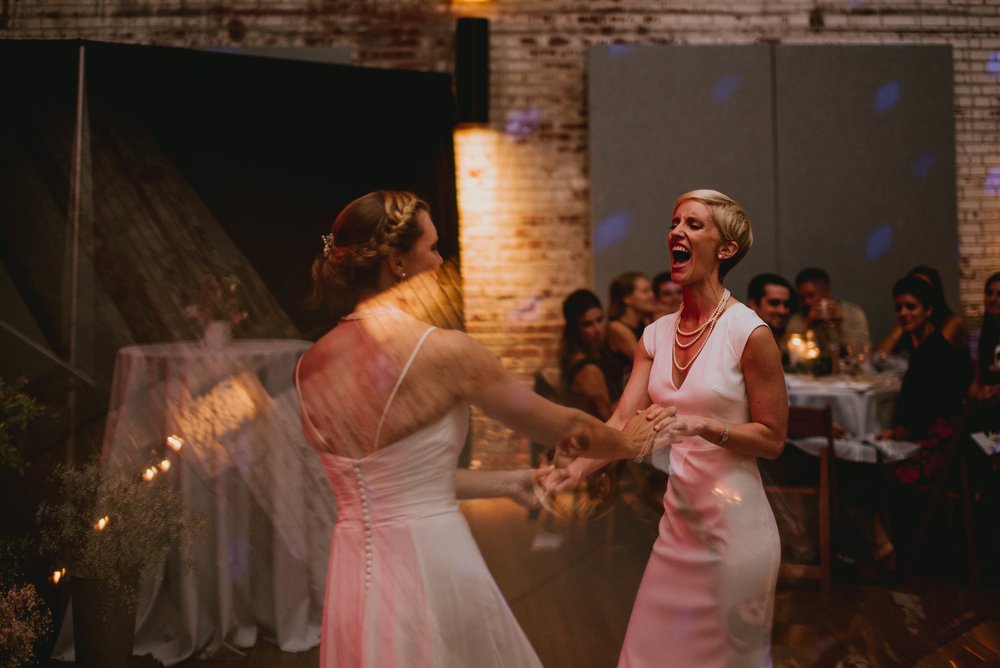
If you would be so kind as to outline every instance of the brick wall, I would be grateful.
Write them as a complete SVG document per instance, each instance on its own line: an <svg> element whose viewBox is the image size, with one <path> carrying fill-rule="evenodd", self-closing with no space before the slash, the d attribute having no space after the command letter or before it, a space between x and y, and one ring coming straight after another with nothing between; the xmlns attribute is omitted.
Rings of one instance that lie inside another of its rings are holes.
<svg viewBox="0 0 1000 668"><path fill-rule="evenodd" d="M954 47L955 103L962 312L971 325L981 311L982 280L1000 267L1000 55L1000 0L851 0L821 3L789 0L496 0L492 2L445 2L433 0L306 0L210 2L202 0L4 0L0 5L0 38L78 38L183 46L347 46L358 65L451 71L454 18L465 15L491 18L491 134L482 140L495 157L482 161L471 176L491 183L490 201L466 202L462 236L468 330L494 350L511 370L526 377L536 368L553 366L562 297L572 289L591 284L584 56L589 45L608 43L703 44L749 44L762 41L805 44L948 43ZM476 419L474 457L489 467L524 460L525 444L487 420Z"/></svg>

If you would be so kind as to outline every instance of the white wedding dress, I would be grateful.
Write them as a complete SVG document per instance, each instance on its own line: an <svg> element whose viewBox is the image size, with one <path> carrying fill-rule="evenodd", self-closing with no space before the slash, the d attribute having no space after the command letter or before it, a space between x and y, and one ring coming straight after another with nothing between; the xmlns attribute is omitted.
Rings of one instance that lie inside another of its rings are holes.
<svg viewBox="0 0 1000 668"><path fill-rule="evenodd" d="M468 406L459 403L439 419L361 459L353 459L326 452L320 454L335 493L338 513L330 558L319 665L324 668L385 667L516 668L542 666L488 570L455 499L454 474L468 428ZM432 327L415 347L383 409L383 421L401 382ZM322 441L303 407L304 420L316 438Z"/></svg>

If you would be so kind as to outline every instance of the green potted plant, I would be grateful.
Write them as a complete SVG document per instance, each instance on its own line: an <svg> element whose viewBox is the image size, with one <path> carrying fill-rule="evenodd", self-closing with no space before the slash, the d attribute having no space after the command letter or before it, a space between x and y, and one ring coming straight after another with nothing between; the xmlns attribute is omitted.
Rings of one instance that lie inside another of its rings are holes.
<svg viewBox="0 0 1000 668"><path fill-rule="evenodd" d="M25 581L19 565L20 550L15 548L17 541L7 538L0 545L0 668L19 668L33 663L39 642L48 635L51 629L51 615L34 585Z"/></svg>
<svg viewBox="0 0 1000 668"><path fill-rule="evenodd" d="M55 579L68 574L71 586L76 666L126 666L131 656L137 598L143 576L154 573L171 548L186 532L197 528L193 515L168 478L169 459L141 471L127 471L95 458L83 465L58 467L54 476L62 493L57 501L42 504L38 512L42 553L53 561Z"/></svg>
<svg viewBox="0 0 1000 668"><path fill-rule="evenodd" d="M17 386L9 385L0 377L0 470L6 469L18 474L24 473L28 463L23 454L22 445L30 423L47 415L47 410L32 397L20 391Z"/></svg>
<svg viewBox="0 0 1000 668"><path fill-rule="evenodd" d="M24 537L5 531L0 538L0 668L16 668L33 664L39 642L50 634L51 627L51 615L35 585L27 580L22 570L22 561L28 541ZM31 424L49 414L46 408L20 389L21 383L11 385L0 377L0 478L5 484L4 476L23 477L30 463L24 453L25 440Z"/></svg>

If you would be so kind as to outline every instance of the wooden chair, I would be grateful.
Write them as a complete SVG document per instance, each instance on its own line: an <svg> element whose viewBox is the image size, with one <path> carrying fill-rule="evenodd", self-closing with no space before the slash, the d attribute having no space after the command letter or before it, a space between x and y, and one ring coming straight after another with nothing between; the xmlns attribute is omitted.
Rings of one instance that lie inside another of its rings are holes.
<svg viewBox="0 0 1000 668"><path fill-rule="evenodd" d="M975 447L970 438L969 421L970 413L967 407L956 421L954 433L947 443L943 455L943 464L932 486L918 526L907 551L904 565L906 574L910 574L920 549L925 542L941 501L946 499L952 508L957 505L961 508L969 582L971 587L978 588L982 581L982 569L980 564L975 515L976 498L985 490L973 486L970 480L969 449ZM997 464L994 459L991 464Z"/></svg>
<svg viewBox="0 0 1000 668"><path fill-rule="evenodd" d="M818 542L819 564L802 564L782 561L779 571L780 577L819 579L822 593L829 594L832 587L832 555L831 530L834 493L833 475L834 445L832 411L828 405L822 408L793 406L789 408L788 438L825 437L828 443L820 450L817 479L815 485L765 485L765 492L772 497L781 496L816 497L818 508Z"/></svg>

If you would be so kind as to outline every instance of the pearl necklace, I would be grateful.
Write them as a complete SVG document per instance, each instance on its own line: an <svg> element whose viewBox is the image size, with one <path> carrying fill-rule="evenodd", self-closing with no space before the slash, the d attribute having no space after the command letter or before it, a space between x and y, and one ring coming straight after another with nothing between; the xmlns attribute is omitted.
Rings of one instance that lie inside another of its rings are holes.
<svg viewBox="0 0 1000 668"><path fill-rule="evenodd" d="M721 300L716 306L708 320L694 330L687 332L680 330L680 318L684 307L682 303L678 313L677 328L677 332L681 335L687 337L691 337L699 335L721 312L730 294L728 290L724 290L723 296Z"/></svg>
<svg viewBox="0 0 1000 668"><path fill-rule="evenodd" d="M683 305L678 313L673 334L673 363L676 369L683 373L690 367L703 349L714 328L715 324L725 309L725 305L730 296L730 292L725 290L721 299L711 315L702 326L690 333L680 331L679 325L683 309ZM678 350L688 348L701 338L701 344L686 364L680 364L678 360ZM696 336L691 341L685 344L681 344L678 339L678 333L684 336Z"/></svg>

